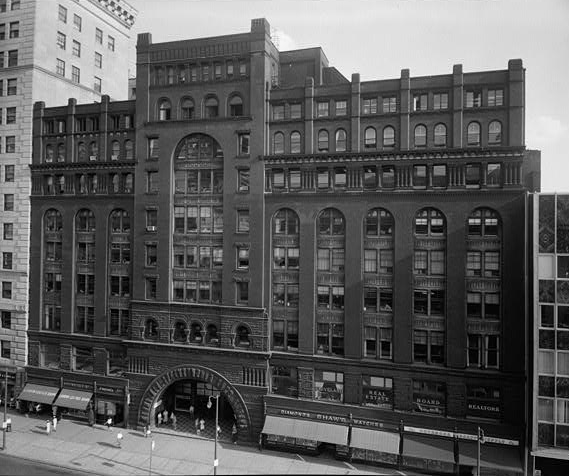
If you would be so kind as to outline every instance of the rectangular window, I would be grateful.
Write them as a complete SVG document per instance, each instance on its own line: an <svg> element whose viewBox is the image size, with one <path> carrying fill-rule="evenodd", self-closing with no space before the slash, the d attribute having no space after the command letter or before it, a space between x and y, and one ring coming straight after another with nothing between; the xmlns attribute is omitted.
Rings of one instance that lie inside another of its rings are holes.
<svg viewBox="0 0 569 476"><path fill-rule="evenodd" d="M395 96L391 96L389 97L383 97L383 113L392 113L396 112L396 98Z"/></svg>
<svg viewBox="0 0 569 476"><path fill-rule="evenodd" d="M11 327L12 318L11 313L10 311L1 311L1 317L0 324L2 328L6 329L10 329Z"/></svg>
<svg viewBox="0 0 569 476"><path fill-rule="evenodd" d="M448 108L448 93L436 93L434 94L433 95L433 109L437 110L446 109Z"/></svg>
<svg viewBox="0 0 569 476"><path fill-rule="evenodd" d="M7 136L5 139L5 152L8 153L15 153L16 149L15 147L16 143L15 136Z"/></svg>
<svg viewBox="0 0 569 476"><path fill-rule="evenodd" d="M6 240L13 240L13 224L11 223L4 223L3 226L3 239Z"/></svg>
<svg viewBox="0 0 569 476"><path fill-rule="evenodd" d="M65 63L63 60L59 59L57 59L56 62L56 73L61 76L65 76Z"/></svg>
<svg viewBox="0 0 569 476"><path fill-rule="evenodd" d="M423 111L427 110L428 100L428 95L426 94L415 94L413 97L413 110L416 111Z"/></svg>
<svg viewBox="0 0 569 476"><path fill-rule="evenodd" d="M250 226L249 219L249 210L238 210L237 213L237 232L242 233L248 233L249 231L249 224Z"/></svg>
<svg viewBox="0 0 569 476"><path fill-rule="evenodd" d="M16 107L10 107L6 108L6 124L15 124L16 122Z"/></svg>
<svg viewBox="0 0 569 476"><path fill-rule="evenodd" d="M343 100L340 100L335 102L335 115L338 116L345 116L347 113L347 101Z"/></svg>
<svg viewBox="0 0 569 476"><path fill-rule="evenodd" d="M11 39L15 38L19 38L19 22L11 22L10 25L10 31L9 36Z"/></svg>
<svg viewBox="0 0 569 476"><path fill-rule="evenodd" d="M302 116L302 109L301 104L297 103L290 105L290 118L293 119L300 119Z"/></svg>
<svg viewBox="0 0 569 476"><path fill-rule="evenodd" d="M102 56L100 53L96 52L95 53L95 66L98 68L102 68Z"/></svg>
<svg viewBox="0 0 569 476"><path fill-rule="evenodd" d="M58 15L59 21L61 21L64 23L68 22L67 21L67 8L66 8L61 5L59 5Z"/></svg>
<svg viewBox="0 0 569 476"><path fill-rule="evenodd" d="M13 253L11 252L3 252L2 255L2 269L6 269L8 270L12 269L13 265Z"/></svg>
<svg viewBox="0 0 569 476"><path fill-rule="evenodd" d="M249 268L249 248L241 247L240 246L237 250L237 268L241 269L245 269Z"/></svg>
<svg viewBox="0 0 569 476"><path fill-rule="evenodd" d="M12 51L8 51L8 67L13 67L18 66L18 50L10 50Z"/></svg>
<svg viewBox="0 0 569 476"><path fill-rule="evenodd" d="M2 284L2 298L5 299L12 299L12 283L7 281L3 281Z"/></svg>
<svg viewBox="0 0 569 476"><path fill-rule="evenodd" d="M466 98L465 107L468 108L474 108L481 107L482 103L482 95L480 91L466 91Z"/></svg>
<svg viewBox="0 0 569 476"><path fill-rule="evenodd" d="M343 402L343 394L344 386L343 373L318 370L314 370L314 400L322 400Z"/></svg>
<svg viewBox="0 0 569 476"><path fill-rule="evenodd" d="M280 120L284 119L284 105L274 105L273 108L273 120Z"/></svg>
<svg viewBox="0 0 569 476"><path fill-rule="evenodd" d="M75 14L74 15L73 22L74 28L81 32L82 28L82 19L79 15Z"/></svg>
<svg viewBox="0 0 569 476"><path fill-rule="evenodd" d="M487 163L487 169L486 182L487 186L501 186L501 163Z"/></svg>
<svg viewBox="0 0 569 476"><path fill-rule="evenodd" d="M414 165L413 168L413 188L426 188L427 184L427 165Z"/></svg>
<svg viewBox="0 0 569 476"><path fill-rule="evenodd" d="M480 164L466 164L466 174L465 181L467 188L480 188Z"/></svg>
<svg viewBox="0 0 569 476"><path fill-rule="evenodd" d="M250 173L249 169L240 169L237 171L238 175L238 191L241 192L248 192L249 190L250 177Z"/></svg>
<svg viewBox="0 0 569 476"><path fill-rule="evenodd" d="M94 358L93 354L92 349L88 348L73 347L73 366L75 371L81 372L92 373L94 368Z"/></svg>
<svg viewBox="0 0 569 476"><path fill-rule="evenodd" d="M147 183L146 192L149 193L158 193L159 190L158 185L158 172L154 171L151 171L147 172Z"/></svg>
<svg viewBox="0 0 569 476"><path fill-rule="evenodd" d="M395 171L394 166L390 165L384 165L381 169L381 186L384 188L395 188Z"/></svg>
<svg viewBox="0 0 569 476"><path fill-rule="evenodd" d="M115 40L113 36L108 35L108 49L111 51L115 51Z"/></svg>
<svg viewBox="0 0 569 476"><path fill-rule="evenodd" d="M327 169L319 169L317 172L317 188L321 189L328 188L330 185L329 174L329 170Z"/></svg>
<svg viewBox="0 0 569 476"><path fill-rule="evenodd" d="M7 80L7 95L9 96L16 95L17 93L17 79L13 78Z"/></svg>
<svg viewBox="0 0 569 476"><path fill-rule="evenodd" d="M6 35L6 25L4 24L0 24L0 40L4 40Z"/></svg>
<svg viewBox="0 0 569 476"><path fill-rule="evenodd" d="M445 188L447 187L447 165L433 165L432 170L432 187Z"/></svg>
<svg viewBox="0 0 569 476"><path fill-rule="evenodd" d="M101 29L97 28L96 29L96 39L96 43L103 45L103 33Z"/></svg>
<svg viewBox="0 0 569 476"><path fill-rule="evenodd" d="M12 0L11 3L11 9L12 11L19 10L20 8L20 4L21 4L20 0Z"/></svg>
<svg viewBox="0 0 569 476"><path fill-rule="evenodd" d="M101 78L95 76L94 78L94 82L93 87L96 92L101 93L102 89L102 82Z"/></svg>
<svg viewBox="0 0 569 476"><path fill-rule="evenodd" d="M155 277L147 277L145 280L145 293L146 299L152 300L156 299L157 295L157 278Z"/></svg>
<svg viewBox="0 0 569 476"><path fill-rule="evenodd" d="M364 98L362 102L362 114L364 115L373 114L377 114L377 98Z"/></svg>
<svg viewBox="0 0 569 476"><path fill-rule="evenodd" d="M11 358L11 353L10 351L11 347L11 342L6 340L0 340L0 358L9 359Z"/></svg>
<svg viewBox="0 0 569 476"><path fill-rule="evenodd" d="M79 57L81 56L81 43L75 40L73 40L72 53L74 56Z"/></svg>
<svg viewBox="0 0 569 476"><path fill-rule="evenodd" d="M66 35L60 32L58 32L57 35L57 46L62 49L65 50L66 48Z"/></svg>
<svg viewBox="0 0 569 476"><path fill-rule="evenodd" d="M318 101L317 104L317 117L328 117L329 115L329 103L327 100L326 102L322 101Z"/></svg>
<svg viewBox="0 0 569 476"><path fill-rule="evenodd" d="M159 139L157 138L149 138L148 141L148 148L149 158L158 158L160 149L159 143Z"/></svg>
<svg viewBox="0 0 569 476"><path fill-rule="evenodd" d="M250 153L250 134L248 133L240 133L238 137L239 141L239 147L238 154L241 155L249 155Z"/></svg>
<svg viewBox="0 0 569 476"><path fill-rule="evenodd" d="M4 211L14 211L14 194L4 194Z"/></svg>
<svg viewBox="0 0 569 476"><path fill-rule="evenodd" d="M481 276L482 265L481 264L481 252L477 251L467 251L467 267L466 272L467 276Z"/></svg>
<svg viewBox="0 0 569 476"><path fill-rule="evenodd" d="M243 282L237 282L236 285L236 302L240 304L248 304L249 296L248 290L249 286L248 282L241 281Z"/></svg>
<svg viewBox="0 0 569 476"><path fill-rule="evenodd" d="M502 106L503 104L503 89L489 89L488 92L488 106L492 107L497 106Z"/></svg>
<svg viewBox="0 0 569 476"><path fill-rule="evenodd" d="M79 83L80 81L80 70L78 67L72 66L72 81L75 83Z"/></svg>

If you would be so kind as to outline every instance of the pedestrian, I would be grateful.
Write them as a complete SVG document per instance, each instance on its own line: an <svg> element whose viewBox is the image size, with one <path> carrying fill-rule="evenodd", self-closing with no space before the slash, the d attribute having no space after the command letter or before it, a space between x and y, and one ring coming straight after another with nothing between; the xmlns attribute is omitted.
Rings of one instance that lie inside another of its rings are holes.
<svg viewBox="0 0 569 476"><path fill-rule="evenodd" d="M93 407L94 406L90 405L88 411L88 423L90 427L93 427L95 422L95 419Z"/></svg>
<svg viewBox="0 0 569 476"><path fill-rule="evenodd" d="M51 422L48 418L48 420L46 420L46 434L49 436L51 432Z"/></svg>
<svg viewBox="0 0 569 476"><path fill-rule="evenodd" d="M191 404L189 408L190 418L191 419L195 418L194 417L194 414L195 410L193 404Z"/></svg>
<svg viewBox="0 0 569 476"><path fill-rule="evenodd" d="M233 444L236 444L237 442L238 435L238 431L235 423L234 422L232 429L232 438Z"/></svg>
<svg viewBox="0 0 569 476"><path fill-rule="evenodd" d="M169 413L166 408L163 412L163 421L166 426L168 423L168 419Z"/></svg>
<svg viewBox="0 0 569 476"><path fill-rule="evenodd" d="M110 429L111 431L111 427L113 422L112 421L112 417L111 419L110 415L106 421L106 425L109 431Z"/></svg>
<svg viewBox="0 0 569 476"><path fill-rule="evenodd" d="M157 419L157 424L159 427L162 423L162 413L160 412L158 412Z"/></svg>
<svg viewBox="0 0 569 476"><path fill-rule="evenodd" d="M205 421L202 417L199 422L200 427L200 431L202 432L205 431Z"/></svg>
<svg viewBox="0 0 569 476"><path fill-rule="evenodd" d="M262 433L259 434L258 445L259 451L262 452L263 448L263 440Z"/></svg>
<svg viewBox="0 0 569 476"><path fill-rule="evenodd" d="M221 428L218 424L217 426L217 438L219 439L221 436Z"/></svg>
<svg viewBox="0 0 569 476"><path fill-rule="evenodd" d="M144 437L146 438L150 435L150 431L148 425L145 425L143 429L144 433Z"/></svg>
<svg viewBox="0 0 569 476"><path fill-rule="evenodd" d="M53 423L53 431L56 432L57 422L57 418L55 414L52 419Z"/></svg>
<svg viewBox="0 0 569 476"><path fill-rule="evenodd" d="M120 431L117 435L117 445L120 449L121 448L121 444L123 437L123 435Z"/></svg>
<svg viewBox="0 0 569 476"><path fill-rule="evenodd" d="M175 430L177 429L177 418L173 412L172 412L170 416L170 419L172 423L172 427L174 431Z"/></svg>
<svg viewBox="0 0 569 476"><path fill-rule="evenodd" d="M196 434L199 434L200 433L199 426L199 419L197 416L195 419L195 426Z"/></svg>
<svg viewBox="0 0 569 476"><path fill-rule="evenodd" d="M35 410L36 415L40 415L39 414L41 410L41 404L37 403L34 408Z"/></svg>

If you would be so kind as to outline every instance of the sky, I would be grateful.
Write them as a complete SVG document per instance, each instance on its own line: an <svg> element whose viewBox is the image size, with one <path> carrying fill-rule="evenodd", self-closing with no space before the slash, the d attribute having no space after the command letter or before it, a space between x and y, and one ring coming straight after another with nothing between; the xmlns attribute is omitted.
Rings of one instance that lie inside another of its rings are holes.
<svg viewBox="0 0 569 476"><path fill-rule="evenodd" d="M153 43L249 32L251 19L265 17L271 25L273 40L280 51L320 46L332 65L349 79L353 73L359 73L362 81L399 78L402 69L409 69L411 76L450 74L454 64L462 64L464 72L507 69L509 59L521 58L526 69L526 148L541 150L541 192L569 192L569 153L565 152L564 137L569 139L569 88L563 88L569 81L569 0L126 0L139 11L132 33L151 32ZM133 52L131 69L135 69L135 56Z"/></svg>

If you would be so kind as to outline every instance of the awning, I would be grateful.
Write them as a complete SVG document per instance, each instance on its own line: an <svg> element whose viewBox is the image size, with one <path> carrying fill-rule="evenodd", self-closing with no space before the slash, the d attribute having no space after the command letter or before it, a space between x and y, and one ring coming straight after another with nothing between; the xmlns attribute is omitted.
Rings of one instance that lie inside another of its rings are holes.
<svg viewBox="0 0 569 476"><path fill-rule="evenodd" d="M27 383L24 388L18 397L18 399L23 400L51 405L60 388L42 385Z"/></svg>
<svg viewBox="0 0 569 476"><path fill-rule="evenodd" d="M66 389L64 388L59 395L57 399L54 404L61 407L74 409L81 410L86 410L87 406L91 400L93 393L71 389Z"/></svg>
<svg viewBox="0 0 569 476"><path fill-rule="evenodd" d="M428 436L411 435L405 434L404 436L403 451L404 456L416 457L418 458L446 462L454 464L454 442L450 439L444 439Z"/></svg>
<svg viewBox="0 0 569 476"><path fill-rule="evenodd" d="M317 441L347 446L348 426L330 424L308 420L300 420L289 418L284 418L267 415L262 433Z"/></svg>
<svg viewBox="0 0 569 476"><path fill-rule="evenodd" d="M480 453L481 467L497 469L523 473L523 467L519 447L515 446L480 444ZM468 441L460 441L459 447L460 459L460 465L477 466L477 443Z"/></svg>
<svg viewBox="0 0 569 476"><path fill-rule="evenodd" d="M400 437L399 433L388 432L354 427L353 426L350 446L356 448L364 449L394 454L399 454L399 447Z"/></svg>

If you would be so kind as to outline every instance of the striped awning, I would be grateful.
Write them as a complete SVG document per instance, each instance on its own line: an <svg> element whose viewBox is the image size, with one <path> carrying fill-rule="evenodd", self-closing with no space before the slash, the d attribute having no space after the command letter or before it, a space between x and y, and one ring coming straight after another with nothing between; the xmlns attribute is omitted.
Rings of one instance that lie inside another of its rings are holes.
<svg viewBox="0 0 569 476"><path fill-rule="evenodd" d="M330 424L309 420L301 420L289 418L284 418L267 415L262 433L283 436L298 438L347 446L348 429L348 426Z"/></svg>
<svg viewBox="0 0 569 476"><path fill-rule="evenodd" d="M384 431L353 427L350 446L354 448L364 449L393 454L399 454L399 449L400 437L399 433L388 432Z"/></svg>
<svg viewBox="0 0 569 476"><path fill-rule="evenodd" d="M88 392L71 389L66 389L64 388L59 395L57 399L54 404L61 407L74 409L79 410L86 410L88 405L92 398L93 394L92 392Z"/></svg>
<svg viewBox="0 0 569 476"><path fill-rule="evenodd" d="M39 403L47 404L51 405L53 402L60 388L54 387L41 385L28 383L24 387L21 393L19 394L18 399L28 401Z"/></svg>

